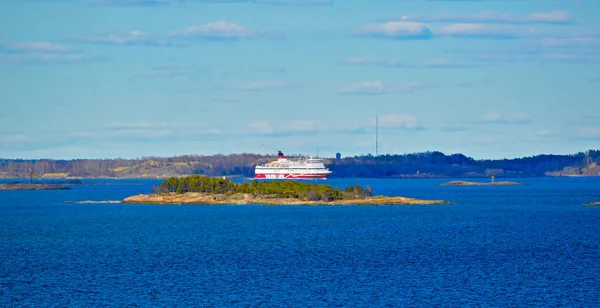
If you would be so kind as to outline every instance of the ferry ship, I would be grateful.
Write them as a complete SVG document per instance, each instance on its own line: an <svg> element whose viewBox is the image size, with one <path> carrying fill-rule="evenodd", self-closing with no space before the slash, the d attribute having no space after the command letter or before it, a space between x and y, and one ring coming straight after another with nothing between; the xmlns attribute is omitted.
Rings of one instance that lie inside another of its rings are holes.
<svg viewBox="0 0 600 308"><path fill-rule="evenodd" d="M311 157L307 159L293 160L288 160L282 152L278 150L278 157L277 161L273 161L262 165L256 166L255 171L255 178L258 179L326 179L332 172L325 167L322 159L314 158Z"/></svg>

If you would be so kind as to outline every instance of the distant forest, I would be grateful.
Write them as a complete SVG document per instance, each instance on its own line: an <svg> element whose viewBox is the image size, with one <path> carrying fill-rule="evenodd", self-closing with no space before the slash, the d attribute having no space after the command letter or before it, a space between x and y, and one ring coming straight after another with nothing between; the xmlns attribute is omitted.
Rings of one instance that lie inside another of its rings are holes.
<svg viewBox="0 0 600 308"><path fill-rule="evenodd" d="M400 155L358 156L339 158L324 158L325 165L332 171L331 178L358 177L383 178L472 177L527 177L584 175L589 176L600 176L600 150L590 150L570 155L540 155L521 158L493 160L476 160L461 154L446 155L438 151ZM89 159L57 160L45 159L33 160L11 159L0 159L0 178L16 178L29 177L33 172L36 178L99 177L130 178L164 178L189 175L244 177L254 177L254 166L276 159L276 156L243 153L239 154L202 156L196 155L188 155L172 157L145 157L138 159ZM294 154L290 159L300 157Z"/></svg>

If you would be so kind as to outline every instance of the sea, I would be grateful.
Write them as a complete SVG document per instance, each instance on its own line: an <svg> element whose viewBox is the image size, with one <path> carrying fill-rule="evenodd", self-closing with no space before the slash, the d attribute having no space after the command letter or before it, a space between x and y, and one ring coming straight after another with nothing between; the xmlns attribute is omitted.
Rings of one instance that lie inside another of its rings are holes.
<svg viewBox="0 0 600 308"><path fill-rule="evenodd" d="M109 180L88 180L65 191L0 191L0 307L178 307L182 306L209 307L582 307L600 307L600 207L583 206L586 202L600 201L600 177L501 179L519 181L523 186L469 187L448 187L439 185L452 179L331 179L323 182L339 188L355 184L372 186L374 194L448 200L453 204L397 206L134 205L117 203L125 197L149 192L161 181L131 179Z"/></svg>

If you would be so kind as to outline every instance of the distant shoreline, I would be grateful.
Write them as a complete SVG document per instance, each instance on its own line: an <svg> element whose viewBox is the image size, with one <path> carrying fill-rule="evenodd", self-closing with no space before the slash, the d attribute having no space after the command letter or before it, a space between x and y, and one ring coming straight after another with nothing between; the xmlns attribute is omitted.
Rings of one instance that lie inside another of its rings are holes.
<svg viewBox="0 0 600 308"><path fill-rule="evenodd" d="M332 171L330 178L444 178L452 179L469 178L513 178L581 176L600 176L600 150L589 150L567 155L542 154L530 157L498 159L476 159L457 153L448 155L438 151L430 151L406 154L359 155L342 157L340 152L334 157L320 157L327 168ZM116 158L74 159L0 159L0 178L12 178L29 177L32 172L36 178L120 178L161 179L198 174L205 176L253 177L256 166L276 160L278 156L253 153L232 153L208 155L185 155L166 157ZM290 161L307 156L298 154L289 156Z"/></svg>

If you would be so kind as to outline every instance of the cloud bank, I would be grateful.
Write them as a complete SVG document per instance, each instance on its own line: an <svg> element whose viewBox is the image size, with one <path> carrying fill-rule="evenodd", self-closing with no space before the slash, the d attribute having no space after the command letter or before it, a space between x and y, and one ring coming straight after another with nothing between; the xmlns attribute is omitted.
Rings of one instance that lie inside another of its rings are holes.
<svg viewBox="0 0 600 308"><path fill-rule="evenodd" d="M484 123L497 124L526 124L531 122L531 117L527 115L523 114L509 114L491 113L487 113L483 118Z"/></svg>
<svg viewBox="0 0 600 308"><path fill-rule="evenodd" d="M78 36L69 38L74 41L95 44L120 45L159 46L184 46L188 45L190 41L197 40L219 41L226 40L259 39L257 38L270 39L282 39L283 35L264 30L251 30L237 24L221 20L214 22L192 26L180 31L173 31L168 34L162 35L154 35L138 30L91 35Z"/></svg>
<svg viewBox="0 0 600 308"><path fill-rule="evenodd" d="M381 81L377 80L378 81L365 81L357 83L347 85L340 88L337 91L338 94L355 95L376 95L392 93L405 92L410 92L416 89L424 87L424 84L418 82L414 82L401 84L385 84Z"/></svg>
<svg viewBox="0 0 600 308"><path fill-rule="evenodd" d="M367 66L378 66L394 68L472 68L476 66L474 63L462 62L452 60L444 59L445 58L434 59L417 64L412 64L405 62L403 62L395 58L385 59L371 58L357 57L346 60L344 63L348 65Z"/></svg>
<svg viewBox="0 0 600 308"><path fill-rule="evenodd" d="M470 23L495 23L518 24L531 24L535 23L550 24L561 24L572 23L573 21L572 15L564 11L536 12L523 15L519 15L510 13L505 13L493 11L484 11L476 14L466 14L440 13L432 15L426 15L422 14L418 15L404 15L394 20L399 21L424 22Z"/></svg>
<svg viewBox="0 0 600 308"><path fill-rule="evenodd" d="M299 120L282 123L275 123L267 121L257 121L251 122L248 126L248 130L245 134L257 135L267 137L309 136L320 134L334 134L355 135L370 134L374 133L376 120L373 116L352 124L346 123L337 125L318 123L314 121L306 120ZM404 114L396 114L392 113L382 115L378 117L379 128L382 132L407 131L419 131L425 128L419 120L414 115Z"/></svg>
<svg viewBox="0 0 600 308"><path fill-rule="evenodd" d="M354 34L360 36L400 39L429 39L437 37L458 37L467 38L471 37L484 38L529 38L558 36L563 37L573 37L579 35L575 33L558 33L552 32L544 33L539 28L528 27L532 24L554 24L561 25L575 23L570 13L563 11L537 12L521 15L491 11L485 11L480 13L470 14L441 13L432 15L406 15L379 23L365 25L358 28ZM438 23L442 24L435 26L431 25Z"/></svg>
<svg viewBox="0 0 600 308"><path fill-rule="evenodd" d="M237 84L232 86L231 89L241 91L262 91L279 89L293 87L296 85L291 83L280 81L260 81L256 82L252 82Z"/></svg>
<svg viewBox="0 0 600 308"><path fill-rule="evenodd" d="M70 63L87 61L92 59L78 52L73 48L68 46L56 44L51 42L39 41L14 41L4 40L0 42L0 61L4 62L32 64L39 63Z"/></svg>

